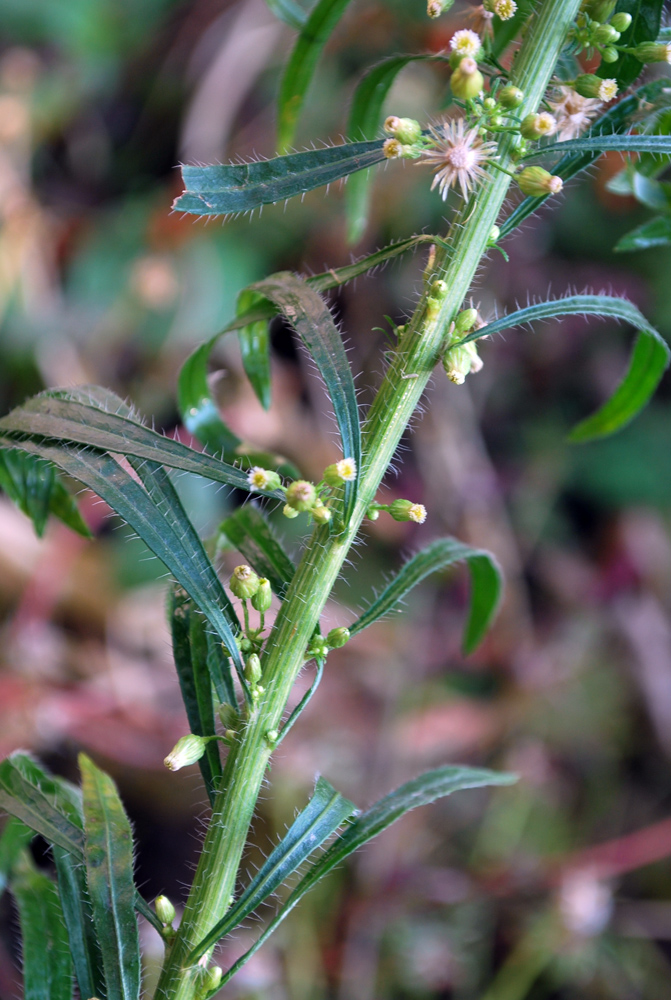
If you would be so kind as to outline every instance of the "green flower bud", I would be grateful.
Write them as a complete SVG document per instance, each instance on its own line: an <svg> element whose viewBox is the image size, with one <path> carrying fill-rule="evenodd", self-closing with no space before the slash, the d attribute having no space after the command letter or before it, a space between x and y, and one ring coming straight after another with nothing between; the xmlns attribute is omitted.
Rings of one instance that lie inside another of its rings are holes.
<svg viewBox="0 0 671 1000"><path fill-rule="evenodd" d="M252 607L259 612L265 612L270 609L272 601L272 591L269 581L265 578L259 578L259 586L251 600Z"/></svg>
<svg viewBox="0 0 671 1000"><path fill-rule="evenodd" d="M476 346L472 341L447 351L443 359L443 366L449 380L456 384L463 384L467 375L472 372L476 373L482 369L483 363L478 354Z"/></svg>
<svg viewBox="0 0 671 1000"><path fill-rule="evenodd" d="M307 656L310 658L314 657L323 658L327 656L329 649L326 638L318 634L313 636L307 650Z"/></svg>
<svg viewBox="0 0 671 1000"><path fill-rule="evenodd" d="M557 125L556 119L550 114L546 112L542 112L537 114L532 113L526 116L522 121L520 127L520 133L526 139L539 139L546 136L551 136L556 131Z"/></svg>
<svg viewBox="0 0 671 1000"><path fill-rule="evenodd" d="M236 730L240 720L239 714L235 707L229 703L220 703L217 711L222 724L226 730Z"/></svg>
<svg viewBox="0 0 671 1000"><path fill-rule="evenodd" d="M541 167L537 166L526 167L517 177L517 180L520 188L525 195L535 197L543 197L547 195L559 193L562 190L563 182L561 178L555 175L551 175L548 171Z"/></svg>
<svg viewBox="0 0 671 1000"><path fill-rule="evenodd" d="M173 749L164 759L164 764L169 770L176 771L196 762L204 755L208 739L193 734L189 734L179 739Z"/></svg>
<svg viewBox="0 0 671 1000"><path fill-rule="evenodd" d="M419 122L410 118L400 118L396 116L390 116L385 121L384 126L384 130L402 143L411 145L419 141L422 135L422 129Z"/></svg>
<svg viewBox="0 0 671 1000"><path fill-rule="evenodd" d="M635 47L633 53L637 59L645 63L664 62L671 63L671 43L643 42Z"/></svg>
<svg viewBox="0 0 671 1000"><path fill-rule="evenodd" d="M610 24L601 24L592 35L593 39L596 44L603 45L608 45L619 40L620 36L620 32Z"/></svg>
<svg viewBox="0 0 671 1000"><path fill-rule="evenodd" d="M488 110L493 110L496 108L497 104L496 100L491 97L487 97L483 102L483 107Z"/></svg>
<svg viewBox="0 0 671 1000"><path fill-rule="evenodd" d="M200 986L200 994L204 997L218 988L223 976L223 971L221 967L217 966L212 966L203 975Z"/></svg>
<svg viewBox="0 0 671 1000"><path fill-rule="evenodd" d="M348 628L344 627L338 627L329 631L326 637L326 641L329 647L333 649L342 647L350 640L350 632Z"/></svg>
<svg viewBox="0 0 671 1000"><path fill-rule="evenodd" d="M249 565L240 565L234 568L229 584L232 593L237 597L241 599L249 599L255 594L259 586L259 578Z"/></svg>
<svg viewBox="0 0 671 1000"><path fill-rule="evenodd" d="M417 504L405 499L396 499L388 507L388 511L392 518L397 521L402 522L412 521L416 523L422 523L426 520L427 514L426 508L422 504Z"/></svg>
<svg viewBox="0 0 671 1000"><path fill-rule="evenodd" d="M460 312L456 318L455 323L455 332L458 334L462 334L467 332L473 328L478 318L478 314L476 308L469 308Z"/></svg>
<svg viewBox="0 0 671 1000"><path fill-rule="evenodd" d="M449 82L453 95L462 100L474 99L484 88L484 79L482 73L477 69L477 64L473 58L469 56L462 58L457 68L453 72Z"/></svg>
<svg viewBox="0 0 671 1000"><path fill-rule="evenodd" d="M326 524L332 519L332 511L320 501L318 500L312 508L310 513L315 522L321 525Z"/></svg>
<svg viewBox="0 0 671 1000"><path fill-rule="evenodd" d="M629 28L632 22L632 15L623 11L615 13L612 17L610 23L618 32L623 33Z"/></svg>
<svg viewBox="0 0 671 1000"><path fill-rule="evenodd" d="M498 240L500 236L500 229L498 225L493 225L489 235L488 244L495 244Z"/></svg>
<svg viewBox="0 0 671 1000"><path fill-rule="evenodd" d="M288 486L286 496L286 501L289 506L300 512L306 511L312 508L317 498L316 490L313 484L304 480L296 480Z"/></svg>
<svg viewBox="0 0 671 1000"><path fill-rule="evenodd" d="M380 510L374 507L369 507L366 513L367 518L372 521L378 521L380 514Z"/></svg>
<svg viewBox="0 0 671 1000"><path fill-rule="evenodd" d="M244 672L245 678L251 685L257 685L262 676L262 671L261 662L258 655L253 653L246 659Z"/></svg>
<svg viewBox="0 0 671 1000"><path fill-rule="evenodd" d="M175 918L175 908L169 899L163 895L159 895L156 899L154 904L157 917L164 926L171 926Z"/></svg>
<svg viewBox="0 0 671 1000"><path fill-rule="evenodd" d="M614 79L604 79L592 74L584 74L577 77L573 85L574 90L583 97L588 98L596 98L607 103L616 97L618 92L617 81Z"/></svg>
<svg viewBox="0 0 671 1000"><path fill-rule="evenodd" d="M617 62L619 58L619 53L617 49L613 46L609 46L604 48L601 53L603 62L610 64Z"/></svg>
<svg viewBox="0 0 671 1000"><path fill-rule="evenodd" d="M292 519L299 516L299 512L292 507L287 504L285 504L282 511L283 515L287 518Z"/></svg>
<svg viewBox="0 0 671 1000"><path fill-rule="evenodd" d="M500 104L505 108L510 110L518 107L523 103L524 97L523 91L517 87L510 84L500 90L497 96Z"/></svg>
<svg viewBox="0 0 671 1000"><path fill-rule="evenodd" d="M602 24L608 21L616 6L616 0L591 0L586 7L586 12L592 20Z"/></svg>

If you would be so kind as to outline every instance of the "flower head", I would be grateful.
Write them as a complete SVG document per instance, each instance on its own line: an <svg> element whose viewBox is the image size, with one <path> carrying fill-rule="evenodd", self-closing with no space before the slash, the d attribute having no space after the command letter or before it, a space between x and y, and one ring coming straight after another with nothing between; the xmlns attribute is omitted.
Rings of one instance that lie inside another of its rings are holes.
<svg viewBox="0 0 671 1000"><path fill-rule="evenodd" d="M427 515L427 511L424 505L412 502L405 499L396 499L386 508L395 521L411 521L421 524L426 520Z"/></svg>
<svg viewBox="0 0 671 1000"><path fill-rule="evenodd" d="M177 743L169 754L164 758L164 765L172 771L176 771L197 761L204 755L208 740L200 736L193 734L189 734L179 739Z"/></svg>
<svg viewBox="0 0 671 1000"><path fill-rule="evenodd" d="M476 32L469 29L461 29L455 33L450 41L450 47L456 55L466 57L477 57L481 48L481 40L479 36Z"/></svg>
<svg viewBox="0 0 671 1000"><path fill-rule="evenodd" d="M229 584L232 592L235 596L241 599L249 599L255 594L259 587L260 579L250 566L244 564L235 567L231 576Z"/></svg>
<svg viewBox="0 0 671 1000"><path fill-rule="evenodd" d="M423 161L435 165L436 174L431 186L432 191L437 185L444 201L450 188L459 185L463 197L466 198L476 182L488 176L481 165L497 150L494 142L483 142L476 128L465 130L463 118L456 121L445 122L440 128L429 127L435 147L423 152Z"/></svg>
<svg viewBox="0 0 671 1000"><path fill-rule="evenodd" d="M566 140L579 137L592 121L602 104L601 100L584 97L568 86L560 86L554 100L549 100L548 104L554 111L557 121L558 140Z"/></svg>
<svg viewBox="0 0 671 1000"><path fill-rule="evenodd" d="M599 88L598 95L599 99L605 102L610 102L617 96L618 90L617 80L613 78L607 78L602 81Z"/></svg>
<svg viewBox="0 0 671 1000"><path fill-rule="evenodd" d="M287 488L286 497L287 505L292 508L300 512L307 511L313 507L317 498L317 494L314 485L310 482L303 480L296 480Z"/></svg>
<svg viewBox="0 0 671 1000"><path fill-rule="evenodd" d="M276 472L256 466L249 470L247 477L250 487L255 490L260 491L267 491L275 489L281 485L281 481L279 476Z"/></svg>
<svg viewBox="0 0 671 1000"><path fill-rule="evenodd" d="M517 3L513 0L494 0L494 13L502 20L507 20L513 17L517 9Z"/></svg>

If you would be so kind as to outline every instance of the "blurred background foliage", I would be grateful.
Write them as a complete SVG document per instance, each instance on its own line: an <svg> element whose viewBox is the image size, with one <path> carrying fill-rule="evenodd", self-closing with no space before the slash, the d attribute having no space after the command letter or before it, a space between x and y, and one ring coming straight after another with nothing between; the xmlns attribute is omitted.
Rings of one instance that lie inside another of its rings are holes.
<svg viewBox="0 0 671 1000"><path fill-rule="evenodd" d="M370 526L327 611L328 626L348 623L404 552L446 531L495 553L505 569L508 593L498 621L480 651L465 661L459 650L467 581L458 575L423 585L402 616L378 625L330 657L324 685L272 765L272 796L262 802L247 863L250 871L304 801L317 771L362 805L423 768L446 762L485 763L519 772L516 788L465 795L409 815L313 894L226 990L226 996L272 1000L660 1000L671 991L671 410L669 379L645 413L615 439L569 448L564 433L607 395L623 371L631 331L574 317L534 331L516 331L483 346L484 370L459 388L437 375L386 491L426 503L431 515L423 528L381 520ZM0 0L0 406L3 413L43 387L98 382L128 397L165 433L178 433L175 377L188 352L232 317L237 291L273 270L293 268L307 274L349 262L341 190L319 191L262 216L205 225L169 212L181 183L175 165L272 154L275 148L274 94L293 34L258 0ZM90 543L54 522L39 541L27 519L0 496L0 751L28 748L71 777L81 747L115 775L137 830L139 878L149 899L162 891L180 904L193 866L205 803L196 767L186 777L165 772L161 760L186 727L171 659L164 609L163 570L94 497L81 495L81 509L96 538ZM473 293L485 316L547 291L606 289L629 296L667 337L671 334L670 250L658 248L635 256L613 253L617 240L647 216L633 199L613 195L605 185L622 166L615 153L505 245L511 261L491 255ZM241 437L284 454L313 477L338 455L325 396L285 327L273 327L274 402L264 413L244 379L234 338L220 344L213 377L226 419ZM347 12L326 50L303 116L298 144L339 140L360 71L390 52L441 50L464 20L462 7L431 23L420 0L361 0ZM383 315L402 323L417 295L425 250L333 295L364 403L378 379L386 342ZM396 162L378 170L370 225L354 252L361 254L412 232L444 232L444 207L416 166ZM397 79L387 111L425 118L440 114L446 78L440 65L413 64ZM209 533L240 498L183 476L177 484L200 529ZM9 999L19 991L15 918L5 895L0 943L0 995ZM145 927L149 979L161 946ZM256 929L243 930L221 964L243 951ZM222 567L235 566L235 554L221 553Z"/></svg>

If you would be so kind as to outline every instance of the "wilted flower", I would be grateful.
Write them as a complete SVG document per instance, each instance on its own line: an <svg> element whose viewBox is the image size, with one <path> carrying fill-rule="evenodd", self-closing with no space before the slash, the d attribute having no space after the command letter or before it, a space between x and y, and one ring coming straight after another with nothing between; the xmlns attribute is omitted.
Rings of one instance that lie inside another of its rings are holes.
<svg viewBox="0 0 671 1000"><path fill-rule="evenodd" d="M432 191L437 185L444 201L450 188L459 185L463 198L467 197L477 181L486 178L487 174L482 165L496 150L496 144L492 142L483 142L476 128L465 130L463 119L444 123L439 129L429 126L435 147L423 153L423 161L436 165L436 174L431 186Z"/></svg>
<svg viewBox="0 0 671 1000"><path fill-rule="evenodd" d="M558 140L565 140L576 138L586 129L602 105L601 100L583 97L569 86L559 86L558 91L558 96L553 100L547 102L554 112L557 120Z"/></svg>

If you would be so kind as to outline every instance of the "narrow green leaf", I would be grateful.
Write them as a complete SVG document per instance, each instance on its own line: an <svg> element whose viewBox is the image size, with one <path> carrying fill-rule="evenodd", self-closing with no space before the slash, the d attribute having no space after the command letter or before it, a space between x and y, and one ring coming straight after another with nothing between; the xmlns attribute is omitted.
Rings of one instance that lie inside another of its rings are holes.
<svg viewBox="0 0 671 1000"><path fill-rule="evenodd" d="M69 527L85 537L90 537L89 529L83 520L75 502L57 475L53 466L23 452L12 450L0 450L0 486L12 501L32 520L37 535L42 538L49 513L57 517Z"/></svg>
<svg viewBox="0 0 671 1000"><path fill-rule="evenodd" d="M597 120L585 134L586 137L624 132L645 107L659 99L664 89L664 80L658 79L641 87L620 101ZM589 167L600 156L601 150L577 153L566 153L553 168L553 173L567 181ZM501 238L506 236L539 208L548 198L526 197L501 225Z"/></svg>
<svg viewBox="0 0 671 1000"><path fill-rule="evenodd" d="M244 370L262 406L267 410L271 401L270 344L268 319L253 322L239 330L238 334ZM236 309L239 316L251 311L264 299L246 289L239 293Z"/></svg>
<svg viewBox="0 0 671 1000"><path fill-rule="evenodd" d="M67 934L57 888L49 877L37 870L25 852L15 867L10 887L18 906L22 938L24 990L24 1000L72 1000L72 967Z"/></svg>
<svg viewBox="0 0 671 1000"><path fill-rule="evenodd" d="M77 857L81 857L83 849L83 838L80 815L65 787L64 782L48 774L27 753L15 752L0 763L0 808L20 820L50 843L55 844Z"/></svg>
<svg viewBox="0 0 671 1000"><path fill-rule="evenodd" d="M307 19L307 13L293 0L266 0L267 5L276 18L296 30L300 31Z"/></svg>
<svg viewBox="0 0 671 1000"><path fill-rule="evenodd" d="M658 36L663 8L663 0L618 0L616 11L629 13L632 17L632 23L622 37L620 44L631 49L642 42L655 40ZM630 53L623 52L615 63L602 63L597 72L599 76L616 79L621 90L626 87L639 77L644 65Z"/></svg>
<svg viewBox="0 0 671 1000"><path fill-rule="evenodd" d="M314 793L308 805L298 816L283 839L274 849L245 891L229 911L188 955L187 962L194 963L221 938L230 932L251 914L269 896L356 811L354 804L345 798L324 779L318 778Z"/></svg>
<svg viewBox="0 0 671 1000"><path fill-rule="evenodd" d="M382 140L367 142L349 143L301 152L245 164L216 165L203 167L183 166L181 170L186 191L174 201L173 210L201 216L212 215L225 215L252 210L260 206L280 202L334 182L383 161Z"/></svg>
<svg viewBox="0 0 671 1000"><path fill-rule="evenodd" d="M283 600L295 571L295 565L286 553L263 514L255 505L248 503L238 509L220 525L220 530L253 568L258 575L268 579L275 594Z"/></svg>
<svg viewBox="0 0 671 1000"><path fill-rule="evenodd" d="M208 661L208 646L204 623L185 591L180 586L173 586L169 594L168 609L171 626L174 659L191 732L201 736L214 736L215 726L211 679ZM214 803L215 793L222 771L218 748L214 742L208 744L205 755L200 759L199 764L210 802Z"/></svg>
<svg viewBox="0 0 671 1000"><path fill-rule="evenodd" d="M31 399L0 420L0 432L21 435L25 434L88 445L101 450L142 459L191 473L247 491L250 486L243 471L146 428L138 421L59 394L43 393ZM21 441L17 439L14 446L21 449ZM87 390L79 390L80 397ZM277 498L283 499L278 491Z"/></svg>
<svg viewBox="0 0 671 1000"><path fill-rule="evenodd" d="M313 76L318 61L325 44L347 7L349 0L317 0L301 30L284 72L280 86L278 113L278 142L281 150L285 151L293 140L298 120L306 93Z"/></svg>
<svg viewBox="0 0 671 1000"><path fill-rule="evenodd" d="M247 962L309 890L324 876L343 862L345 858L385 829L410 810L429 803L459 790L496 785L506 785L516 782L516 776L482 769L454 766L446 766L428 772L405 784L386 796L352 822L308 871L298 884L280 910L251 948L227 971L220 985L224 985Z"/></svg>
<svg viewBox="0 0 671 1000"><path fill-rule="evenodd" d="M290 731L311 700L320 684L322 678L325 665L325 658L319 657L315 657L316 669L315 677L310 687L303 696L283 725L278 738L275 743L275 749L283 741Z"/></svg>
<svg viewBox="0 0 671 1000"><path fill-rule="evenodd" d="M23 851L31 843L35 836L35 832L14 816L9 816L0 835L0 895L5 891L14 867Z"/></svg>
<svg viewBox="0 0 671 1000"><path fill-rule="evenodd" d="M498 18L494 18L493 26L494 36L491 50L494 57L498 58L513 40L518 37L526 21L534 9L533 0L519 0L516 11L514 16L503 21Z"/></svg>
<svg viewBox="0 0 671 1000"><path fill-rule="evenodd" d="M465 654L472 652L480 642L495 613L501 596L502 584L501 571L494 557L486 551L471 548L453 538L449 537L432 542L409 560L377 599L357 621L349 627L352 636L396 608L410 590L432 573L443 570L459 562L466 562L471 576L470 612L464 635L463 646Z"/></svg>
<svg viewBox="0 0 671 1000"><path fill-rule="evenodd" d="M112 779L96 767L86 755L80 753L79 760L82 777L86 872L94 923L103 961L107 1000L138 1000L140 989L140 961L138 928L134 910L133 849L131 828Z"/></svg>
<svg viewBox="0 0 671 1000"><path fill-rule="evenodd" d="M582 422L571 432L569 439L574 442L585 441L611 434L631 421L649 401L669 363L671 352L665 341L634 305L626 300L609 296L584 294L571 296L526 307L491 323L463 339L463 343L542 319L552 319L562 315L576 314L618 318L640 330L627 373L611 398L593 416Z"/></svg>
<svg viewBox="0 0 671 1000"><path fill-rule="evenodd" d="M69 444L52 445L29 439L15 443L18 447L53 462L74 478L78 479L109 504L136 533L163 563L195 601L232 653L237 668L242 675L243 665L235 643L230 616L230 602L206 554L202 551L203 558L197 568L193 561L195 549L184 547L181 538L143 487L110 456Z"/></svg>
<svg viewBox="0 0 671 1000"><path fill-rule="evenodd" d="M643 250L658 246L671 246L671 218L664 216L658 216L631 231L619 240L615 247L616 252L626 252L638 250Z"/></svg>
<svg viewBox="0 0 671 1000"><path fill-rule="evenodd" d="M304 281L290 272L280 272L250 287L272 302L292 326L309 352L323 379L332 402L341 437L344 456L354 458L359 471L361 464L361 438L354 382L341 336L329 310L319 295ZM357 481L345 483L344 522L348 521L356 501Z"/></svg>
<svg viewBox="0 0 671 1000"><path fill-rule="evenodd" d="M448 61L447 57L431 55L398 55L386 59L369 70L361 80L355 91L350 110L347 133L350 138L360 140L371 140L377 137L382 121L382 114L384 102L397 76L409 63L417 61ZM348 182L345 195L349 243L356 243L362 236L367 223L372 173L368 170L354 175Z"/></svg>
<svg viewBox="0 0 671 1000"><path fill-rule="evenodd" d="M104 981L102 971L102 957L97 939L84 868L81 861L55 844L52 849L58 880L58 886L65 924L68 932L69 946L81 998L101 997L104 993Z"/></svg>
<svg viewBox="0 0 671 1000"><path fill-rule="evenodd" d="M528 152L522 159L536 159L545 155L560 154L576 152L595 152L600 153L608 151L647 153L658 155L671 155L671 136L664 135L628 133L630 134L586 135L577 138L555 142Z"/></svg>

